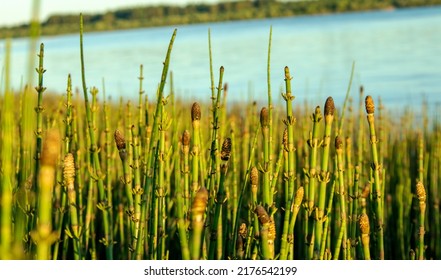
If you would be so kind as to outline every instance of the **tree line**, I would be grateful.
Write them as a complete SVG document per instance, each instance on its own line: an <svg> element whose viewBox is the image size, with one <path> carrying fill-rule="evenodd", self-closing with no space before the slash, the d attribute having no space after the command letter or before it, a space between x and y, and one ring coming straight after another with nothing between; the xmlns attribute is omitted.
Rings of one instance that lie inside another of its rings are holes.
<svg viewBox="0 0 441 280"><path fill-rule="evenodd" d="M423 6L441 5L441 0L326 0L292 1L264 0L252 0L230 1L225 0L215 4L189 4L185 6L159 5L142 6L120 9L103 13L89 14L84 14L84 31L104 31L148 27L227 21L281 17L288 17L300 15L305 15L386 9ZM55 14L40 23L39 35L54 35L78 32L79 15L75 14L65 15ZM16 26L0 28L0 38L13 37L24 37L29 36L32 25L30 23Z"/></svg>

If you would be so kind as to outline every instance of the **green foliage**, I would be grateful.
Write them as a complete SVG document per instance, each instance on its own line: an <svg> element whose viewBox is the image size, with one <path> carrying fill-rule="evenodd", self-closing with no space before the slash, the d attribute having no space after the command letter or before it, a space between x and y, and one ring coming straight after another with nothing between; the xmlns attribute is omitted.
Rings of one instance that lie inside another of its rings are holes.
<svg viewBox="0 0 441 280"><path fill-rule="evenodd" d="M164 92L176 29L171 38L156 95L143 101L142 66L140 73L140 95L137 106L122 98L119 104L100 102L97 88L86 86L83 40L81 27L80 45L83 79L83 96L72 96L70 77L65 97L43 93L43 48L39 56L39 79L35 82L37 94L27 96L29 86L13 95L9 90L9 48L5 55L5 89L0 98L1 107L0 118L1 181L0 196L1 217L0 259L384 259L408 259L411 252L420 259L441 259L439 196L441 192L441 125L438 118L429 119L426 108L421 108L423 125L419 125L415 113L420 108L409 108L404 111L387 111L380 101L376 111L373 98L369 97L364 110L362 101L356 115L351 105L334 104L332 98L327 99L322 116L320 106L325 100L317 100L314 106L298 101L293 94L296 85L291 83L289 68L280 69L280 80L285 79L285 106L275 107L271 119L267 109L259 110L256 103L244 104L228 103L222 79L225 68L220 68L217 94L190 105L175 99L172 82L169 96ZM22 139L29 136L32 140L29 150L42 155L31 159L21 148ZM22 125L24 115L38 120L28 127ZM11 106L16 99L31 106ZM110 131L115 131L115 145L110 144ZM330 141L338 136L336 145L332 146ZM359 100L365 100L362 87ZM269 126L274 139L269 138ZM46 109L32 111L32 107Z"/></svg>

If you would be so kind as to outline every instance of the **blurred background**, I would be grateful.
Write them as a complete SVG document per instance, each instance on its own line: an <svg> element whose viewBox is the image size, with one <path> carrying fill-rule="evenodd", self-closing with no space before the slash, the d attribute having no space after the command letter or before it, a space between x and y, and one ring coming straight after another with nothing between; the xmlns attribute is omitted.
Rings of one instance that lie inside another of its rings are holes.
<svg viewBox="0 0 441 280"><path fill-rule="evenodd" d="M148 94L155 94L168 44L174 28L178 29L169 69L173 72L175 89L178 97L185 100L209 101L211 97L208 46L208 32L211 32L214 75L217 84L219 66L225 66L224 80L229 84L229 101L265 101L267 94L267 68L269 35L272 27L271 71L271 87L277 100L283 87L283 66L289 66L293 77L293 90L298 102L311 102L321 105L330 94L338 102L342 102L347 91L353 63L355 71L350 94L356 99L359 86L364 85L366 93L382 99L387 108L406 106L426 102L433 107L441 102L441 55L441 1L434 0L394 1L338 1L334 0L304 1L249 0L237 1L195 0L84 0L68 1L46 0L34 1L9 1L0 11L0 63L3 63L5 38L12 38L12 67L11 86L18 91L29 78L36 85L36 76L26 77L30 61L36 63L39 42L45 43L45 85L51 92L64 93L68 74L72 74L73 86L80 87L79 30L79 14L84 13L86 75L88 87L106 88L106 93L113 99L123 98L137 100L139 84L139 65L144 65L144 86ZM38 23L34 44L30 44L31 20Z"/></svg>

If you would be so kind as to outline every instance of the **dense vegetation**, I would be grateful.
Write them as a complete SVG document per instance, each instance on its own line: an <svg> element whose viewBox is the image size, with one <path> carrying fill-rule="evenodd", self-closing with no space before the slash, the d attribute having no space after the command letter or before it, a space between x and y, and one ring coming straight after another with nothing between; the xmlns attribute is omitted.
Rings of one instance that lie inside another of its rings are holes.
<svg viewBox="0 0 441 280"><path fill-rule="evenodd" d="M210 65L212 95L190 104L180 102L173 92L173 77L168 68L177 31L173 33L166 55L156 94L144 93L142 65L139 77L139 98L136 102L121 99L119 104L108 103L104 88L87 87L82 32L81 24L80 45L83 93L73 94L69 76L64 96L47 96L44 85L44 43L40 47L35 88L26 87L15 95L9 90L10 48L6 43L3 91L0 101L0 164L0 259L345 259L441 259L441 243L439 197L441 190L441 127L438 118L431 119L423 106L421 124L413 117L417 107L394 113L383 107L381 99L365 96L362 86L358 97L348 96L344 104L334 104L332 97L309 104L295 98L289 67L280 70L280 79L285 80L284 107L273 106L271 87L268 77L268 103L232 104L228 102L228 86L223 82L224 67L219 68L217 88ZM269 43L268 68L269 73L271 48Z"/></svg>
<svg viewBox="0 0 441 280"><path fill-rule="evenodd" d="M209 22L253 19L318 14L381 9L388 9L419 6L437 5L441 4L441 0L389 0L385 1L373 0L350 0L292 1L281 2L274 0L245 0L243 1L221 1L217 4L210 5L206 4L192 4L185 6L169 6L163 5L128 8L114 11L109 11L103 14L94 14L84 15L85 31L100 31L135 28L170 25L176 25ZM53 15L41 23L41 35L53 35L67 33L73 33L77 31L77 15ZM19 26L0 28L0 37L22 37L30 35L30 23Z"/></svg>

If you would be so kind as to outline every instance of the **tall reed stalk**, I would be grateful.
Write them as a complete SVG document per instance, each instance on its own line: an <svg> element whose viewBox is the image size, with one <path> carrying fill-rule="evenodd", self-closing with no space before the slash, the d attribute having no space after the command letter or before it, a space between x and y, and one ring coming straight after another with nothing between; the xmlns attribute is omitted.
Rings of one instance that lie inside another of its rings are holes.
<svg viewBox="0 0 441 280"><path fill-rule="evenodd" d="M418 229L418 247L417 251L418 259L420 260L424 260L425 258L425 243L424 239L425 233L425 226L426 204L426 193L424 185L420 182L418 182L416 186L416 195L419 202Z"/></svg>
<svg viewBox="0 0 441 280"><path fill-rule="evenodd" d="M73 239L74 255L75 260L83 259L83 255L81 245L81 240L80 235L81 229L78 222L77 200L77 196L74 183L75 177L75 172L74 157L71 153L67 153L64 159L64 167L63 171L64 183L66 188L69 204L70 225L71 227L70 233Z"/></svg>
<svg viewBox="0 0 441 280"><path fill-rule="evenodd" d="M11 251L13 228L12 229L13 205L14 167L13 151L14 131L14 114L13 110L14 97L10 89L9 81L10 69L10 56L11 52L9 39L6 43L5 64L5 83L3 104L1 114L1 138L2 140L0 146L2 169L0 176L1 180L1 187L0 191L1 197L1 214L0 231L1 235L0 239L1 259L7 259L11 258Z"/></svg>
<svg viewBox="0 0 441 280"><path fill-rule="evenodd" d="M50 247L57 238L52 230L52 204L53 190L56 179L56 167L58 160L60 148L60 137L56 129L48 132L46 140L43 147L41 161L41 168L38 175L39 186L38 195L38 212L37 226L36 230L33 234L33 238L36 243L36 258L40 260L46 260L50 259Z"/></svg>
<svg viewBox="0 0 441 280"><path fill-rule="evenodd" d="M344 181L343 166L343 142L340 136L337 136L335 140L335 144L337 163L337 174L338 182L339 190L338 188L339 199L341 224L340 226L338 238L335 247L334 255L333 256L334 260L339 258L340 249L341 249L343 258L345 261L348 257L346 249L347 249L347 225L346 202L346 186Z"/></svg>
<svg viewBox="0 0 441 280"><path fill-rule="evenodd" d="M205 217L205 213L207 205L208 199L208 191L203 187L197 191L194 198L191 210L191 226L192 230L191 232L190 251L191 259L196 260L200 259L202 243L203 243L203 234Z"/></svg>
<svg viewBox="0 0 441 280"><path fill-rule="evenodd" d="M98 205L99 209L102 210L103 222L103 226L104 236L101 240L106 248L106 257L109 259L113 259L113 239L111 236L111 232L109 223L108 210L108 203L106 194L104 189L103 176L101 169L100 161L98 153L98 148L96 143L95 134L92 118L92 113L87 92L87 89L85 75L84 52L83 47L83 17L84 16L80 15L80 47L81 67L82 83L86 114L86 118L89 131L90 147L90 151L92 159L92 165L91 176L97 181L100 201Z"/></svg>
<svg viewBox="0 0 441 280"><path fill-rule="evenodd" d="M331 142L331 136L332 128L334 117L335 107L334 102L332 97L327 97L324 107L324 114L325 128L324 135L322 143L323 151L320 172L318 175L319 187L318 201L317 210L317 217L315 233L316 240L315 241L315 246L316 250L320 252L321 248L321 243L323 231L324 213L327 194L327 186L330 180L329 165L329 157Z"/></svg>
<svg viewBox="0 0 441 280"><path fill-rule="evenodd" d="M370 225L368 216L366 213L362 213L359 218L359 224L361 235L361 241L363 249L364 257L365 260L369 260L371 259L370 254Z"/></svg>
<svg viewBox="0 0 441 280"><path fill-rule="evenodd" d="M378 142L375 129L375 125L374 110L375 110L374 103L372 97L368 95L365 100L365 106L367 114L367 118L369 126L370 134L370 140L372 156L372 163L371 167L374 174L374 179L372 192L372 196L374 207L374 221L376 225L376 232L375 230L376 238L376 257L382 260L384 259L384 255L383 218L383 195L381 191L382 187L380 175L380 172L382 172L382 168L379 162L377 150L377 144Z"/></svg>

